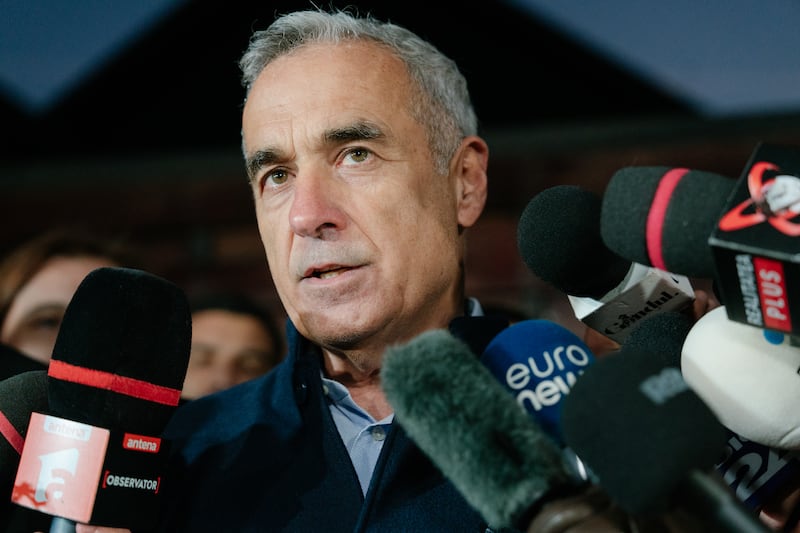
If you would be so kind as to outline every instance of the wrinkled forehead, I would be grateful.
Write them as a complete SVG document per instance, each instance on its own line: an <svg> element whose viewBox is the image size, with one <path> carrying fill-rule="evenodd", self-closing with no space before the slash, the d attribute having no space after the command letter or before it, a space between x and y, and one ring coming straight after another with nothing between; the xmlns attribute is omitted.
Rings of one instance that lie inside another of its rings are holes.
<svg viewBox="0 0 800 533"><path fill-rule="evenodd" d="M257 149L278 140L264 137L272 134L285 138L316 140L323 132L344 128L351 124L372 123L388 130L413 124L411 113L412 100L410 79L402 61L381 46L363 42L348 42L334 45L307 45L270 63L255 80L245 105L242 118L243 140L247 149Z"/></svg>
<svg viewBox="0 0 800 533"><path fill-rule="evenodd" d="M284 106L299 99L305 101L310 96L317 95L321 100L328 94L343 91L353 99L371 97L385 101L394 94L405 97L409 96L410 78L403 62L386 48L375 43L360 41L348 41L336 44L314 44L306 45L276 59L263 69L252 85L245 104L245 114L255 103L277 107Z"/></svg>

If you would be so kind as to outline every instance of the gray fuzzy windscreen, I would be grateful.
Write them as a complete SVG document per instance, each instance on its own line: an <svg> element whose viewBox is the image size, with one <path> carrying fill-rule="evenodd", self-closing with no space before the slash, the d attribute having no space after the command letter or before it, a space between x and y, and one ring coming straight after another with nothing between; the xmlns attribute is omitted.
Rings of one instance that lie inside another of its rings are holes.
<svg viewBox="0 0 800 533"><path fill-rule="evenodd" d="M535 423L524 410L479 361L466 345L444 330L434 330L422 334L406 344L388 349L383 363L382 376L383 386L388 400L394 408L396 420L420 448L492 527L511 527L549 488L569 483L559 448Z"/></svg>

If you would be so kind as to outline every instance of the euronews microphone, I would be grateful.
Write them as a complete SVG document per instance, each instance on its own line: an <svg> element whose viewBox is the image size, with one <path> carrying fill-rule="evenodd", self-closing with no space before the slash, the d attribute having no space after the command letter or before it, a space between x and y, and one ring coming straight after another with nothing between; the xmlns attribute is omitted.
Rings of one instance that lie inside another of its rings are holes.
<svg viewBox="0 0 800 533"><path fill-rule="evenodd" d="M518 322L498 333L488 344L479 359L540 427L562 448L568 469L578 478L588 480L591 476L581 461L565 445L561 431L560 411L562 401L584 370L594 362L595 358L588 346L574 333L554 322L542 319L531 319Z"/></svg>
<svg viewBox="0 0 800 533"><path fill-rule="evenodd" d="M188 361L191 337L191 319L186 295L171 282L140 270L116 267L103 267L90 272L79 285L65 312L47 372L49 409L46 413L34 413L29 425L15 486L30 486L34 491L13 501L54 516L54 526L69 521L132 529L153 527L160 502L160 491L169 444L161 439L163 429L178 404Z"/></svg>
<svg viewBox="0 0 800 533"><path fill-rule="evenodd" d="M716 530L733 533L769 531L755 514L738 500L728 486L709 473L723 451L728 434L714 414L683 380L678 367L667 363L672 356L654 357L652 353L640 353L638 349L626 349L624 344L620 351L593 364L576 383L564 403L562 416L565 441L591 468L600 484L623 509L635 516L651 516L681 508ZM653 339L652 351L658 353L657 339Z"/></svg>
<svg viewBox="0 0 800 533"><path fill-rule="evenodd" d="M402 426L411 438L493 528L512 527L525 528L531 519L552 496L575 493L577 486L563 465L560 448L526 413L482 364L467 345L445 330L433 330L422 334L405 344L389 348L385 354L381 374L382 384L388 400L394 409L397 423Z"/></svg>
<svg viewBox="0 0 800 533"><path fill-rule="evenodd" d="M694 293L689 278L629 261L606 246L600 234L601 198L590 191L571 185L561 185L544 190L531 199L520 217L517 232L518 248L524 262L533 273L567 295L576 317L586 325L618 343L622 343L636 323L651 314L688 308L693 303Z"/></svg>

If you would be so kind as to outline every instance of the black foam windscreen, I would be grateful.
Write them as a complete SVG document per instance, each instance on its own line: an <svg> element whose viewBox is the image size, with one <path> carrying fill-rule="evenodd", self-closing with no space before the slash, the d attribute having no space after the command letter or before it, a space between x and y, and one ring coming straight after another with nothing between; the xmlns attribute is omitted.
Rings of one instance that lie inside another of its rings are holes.
<svg viewBox="0 0 800 533"><path fill-rule="evenodd" d="M727 432L707 406L684 382L677 367L664 364L660 358L628 351L623 348L620 352L599 360L578 379L563 403L562 419L565 441L597 476L599 483L621 507L632 514L643 515L666 511L674 503L673 496L692 471L709 471L721 456L727 440Z"/></svg>
<svg viewBox="0 0 800 533"><path fill-rule="evenodd" d="M25 372L37 370L47 370L47 365L35 360L20 352L13 347L0 342L0 380Z"/></svg>
<svg viewBox="0 0 800 533"><path fill-rule="evenodd" d="M655 166L651 167L627 167L619 170L612 176L603 195L600 219L600 233L605 244L617 254L631 261L690 277L713 278L715 274L714 258L708 240L718 221L736 181L727 177L704 171Z"/></svg>
<svg viewBox="0 0 800 533"><path fill-rule="evenodd" d="M0 486L7 502L10 496L31 414L35 412L45 412L48 406L46 370L33 370L20 373L0 381L0 454Z"/></svg>
<svg viewBox="0 0 800 533"><path fill-rule="evenodd" d="M160 435L178 403L188 363L191 339L191 318L189 304L183 291L171 282L142 270L118 267L103 267L90 272L80 284L67 307L56 341L48 372L49 403L51 414L67 419L112 430L117 429L155 436Z"/></svg>
<svg viewBox="0 0 800 533"><path fill-rule="evenodd" d="M530 200L520 217L517 230L517 243L522 259L532 272L561 291L569 295L599 299L622 282L631 266L630 261L617 255L609 249L603 241L600 234L601 198L590 191L571 185L562 185L545 189Z"/></svg>
<svg viewBox="0 0 800 533"><path fill-rule="evenodd" d="M675 366L680 368L680 359L684 342L694 324L694 320L685 312L669 311L650 315L635 325L621 347L626 351L643 354L652 357L657 357L666 366Z"/></svg>
<svg viewBox="0 0 800 533"><path fill-rule="evenodd" d="M50 525L50 518L46 515L19 506L11 501L12 494L15 490L14 484L32 412L44 413L48 410L46 369L21 372L0 381L0 501L0 530L10 532L44 531Z"/></svg>
<svg viewBox="0 0 800 533"><path fill-rule="evenodd" d="M508 327L510 323L508 319L495 316L462 316L452 320L448 326L450 333L467 344L473 353L478 357L482 354L491 341L502 331Z"/></svg>

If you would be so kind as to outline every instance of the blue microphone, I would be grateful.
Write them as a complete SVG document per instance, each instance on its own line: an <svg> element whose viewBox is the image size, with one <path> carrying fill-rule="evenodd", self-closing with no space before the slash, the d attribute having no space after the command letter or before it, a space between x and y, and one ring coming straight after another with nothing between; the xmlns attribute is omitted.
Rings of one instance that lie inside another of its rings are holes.
<svg viewBox="0 0 800 533"><path fill-rule="evenodd" d="M513 395L516 400L547 433L560 445L564 446L560 421L561 403L585 368L594 362L595 358L586 344L574 333L552 321L541 319L531 319L518 322L502 331L487 345L480 359L500 383Z"/></svg>

